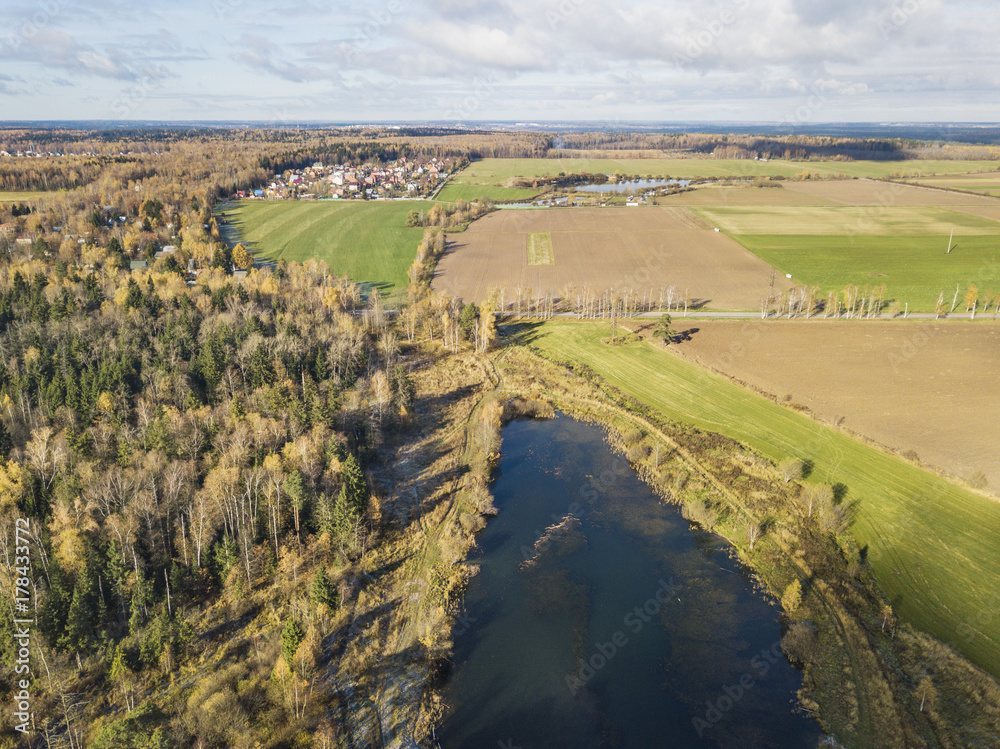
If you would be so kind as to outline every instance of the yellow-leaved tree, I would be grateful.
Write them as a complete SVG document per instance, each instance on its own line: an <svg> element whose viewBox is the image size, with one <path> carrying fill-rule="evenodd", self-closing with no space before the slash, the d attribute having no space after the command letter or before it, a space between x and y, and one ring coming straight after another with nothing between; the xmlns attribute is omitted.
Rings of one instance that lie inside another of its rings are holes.
<svg viewBox="0 0 1000 749"><path fill-rule="evenodd" d="M247 270L254 266L254 261L253 257L243 243L238 243L233 249L232 255L233 263L239 268Z"/></svg>
<svg viewBox="0 0 1000 749"><path fill-rule="evenodd" d="M25 472L23 467L18 463L12 460L0 461L0 512L16 506L25 493Z"/></svg>

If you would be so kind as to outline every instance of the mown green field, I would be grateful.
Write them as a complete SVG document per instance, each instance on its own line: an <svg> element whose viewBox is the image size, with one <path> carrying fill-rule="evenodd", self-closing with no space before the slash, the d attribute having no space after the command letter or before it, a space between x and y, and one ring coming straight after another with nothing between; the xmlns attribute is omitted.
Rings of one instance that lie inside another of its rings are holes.
<svg viewBox="0 0 1000 749"><path fill-rule="evenodd" d="M407 212L414 210L424 210L432 206L430 202L410 201L366 202L361 201L243 201L221 207L237 237L257 255L268 260L306 261L313 258L326 261L333 273L346 275L354 281L377 287L384 296L407 286L407 270L414 260L423 232L422 228L406 228L405 223Z"/></svg>
<svg viewBox="0 0 1000 749"><path fill-rule="evenodd" d="M452 178L455 184L504 186L511 177L555 176L561 173L615 173L666 176L677 178L715 177L780 176L791 177L806 171L823 175L842 175L850 177L885 177L891 175L965 174L996 170L997 162L981 161L910 161L798 162L780 160L762 161L703 158L671 159L523 159L485 159L474 162Z"/></svg>
<svg viewBox="0 0 1000 749"><path fill-rule="evenodd" d="M856 506L852 531L860 546L867 547L869 561L895 611L915 626L949 644L993 675L1000 676L1000 505L959 487L746 390L646 342L611 348L600 341L608 336L608 324L590 323L541 323L526 338L551 358L585 364L611 384L671 419L732 437L775 462L789 456L815 462L810 481L847 485L847 500Z"/></svg>
<svg viewBox="0 0 1000 749"><path fill-rule="evenodd" d="M485 198L498 202L529 200L540 192L532 189L509 188L492 185L448 184L441 190L436 199L445 202L455 202L459 200L472 201L481 198Z"/></svg>
<svg viewBox="0 0 1000 749"><path fill-rule="evenodd" d="M808 286L819 285L824 293L841 290L847 285L870 286L887 285L886 303L895 300L912 311L932 311L942 291L949 310L957 284L959 291L959 305L970 283L976 284L981 296L991 290L1000 292L1000 236L963 236L956 232L950 254L946 253L949 241L948 233L922 237L858 235L732 235L735 240L782 273L791 274L794 283Z"/></svg>

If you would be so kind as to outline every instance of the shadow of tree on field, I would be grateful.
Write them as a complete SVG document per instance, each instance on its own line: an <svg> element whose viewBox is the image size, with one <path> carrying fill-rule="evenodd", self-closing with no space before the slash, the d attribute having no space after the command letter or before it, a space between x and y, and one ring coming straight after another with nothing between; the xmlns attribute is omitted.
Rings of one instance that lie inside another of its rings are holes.
<svg viewBox="0 0 1000 749"><path fill-rule="evenodd" d="M541 329L544 323L539 321L515 321L503 323L499 327L499 331L502 338L508 343L516 345L529 345L538 339L541 335Z"/></svg>

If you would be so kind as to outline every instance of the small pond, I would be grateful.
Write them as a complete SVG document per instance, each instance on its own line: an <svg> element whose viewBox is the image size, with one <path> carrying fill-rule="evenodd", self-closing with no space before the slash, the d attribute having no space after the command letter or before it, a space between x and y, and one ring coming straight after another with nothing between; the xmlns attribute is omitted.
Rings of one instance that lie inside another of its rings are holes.
<svg viewBox="0 0 1000 749"><path fill-rule="evenodd" d="M656 179L649 180L642 179L633 181L624 181L614 184L610 182L602 184L592 184L576 185L575 190L582 192L590 192L630 194L641 191L665 187L688 187L691 180L680 180L672 179L668 180Z"/></svg>

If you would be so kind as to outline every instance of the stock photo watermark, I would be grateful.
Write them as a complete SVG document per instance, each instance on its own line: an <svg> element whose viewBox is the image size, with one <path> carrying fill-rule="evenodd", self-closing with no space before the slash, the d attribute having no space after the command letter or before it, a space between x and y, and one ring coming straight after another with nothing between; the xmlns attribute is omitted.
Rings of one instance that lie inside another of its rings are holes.
<svg viewBox="0 0 1000 749"><path fill-rule="evenodd" d="M750 692L767 676L773 666L784 660L781 642L777 641L769 648L763 649L751 659L751 670L743 674L734 682L723 686L721 695L705 702L705 711L702 715L692 718L692 724L699 738L703 737L704 732L713 728Z"/></svg>
<svg viewBox="0 0 1000 749"><path fill-rule="evenodd" d="M68 4L63 0L44 0L36 5L37 9L25 20L0 36L0 49L7 47L14 51L18 50L25 44L35 39L42 30L49 26L52 22Z"/></svg>
<svg viewBox="0 0 1000 749"><path fill-rule="evenodd" d="M12 636L14 644L14 672L17 679L13 685L15 730L23 734L28 733L32 718L30 686L31 678L30 650L34 620L26 618L31 609L31 596L32 582L30 552L30 520L25 518L17 518L15 525L14 591L13 605L17 615L12 622L13 629Z"/></svg>
<svg viewBox="0 0 1000 749"><path fill-rule="evenodd" d="M444 119L462 122L469 120L492 98L501 80L496 74L492 73L484 77L478 77L473 80L473 91L456 105L447 110L444 114Z"/></svg>
<svg viewBox="0 0 1000 749"><path fill-rule="evenodd" d="M350 42L341 43L340 50L347 63L355 64L360 54L370 50L373 44L393 23L396 17L402 13L405 7L401 0L390 0L383 7L372 7L368 9L368 18L362 27L357 30Z"/></svg>
<svg viewBox="0 0 1000 749"><path fill-rule="evenodd" d="M733 0L719 12L718 16L706 24L702 30L692 35L682 51L674 54L674 62L681 67L692 64L708 51L715 46L717 41L723 37L727 30L739 20L739 11L745 10L750 4L750 0Z"/></svg>
<svg viewBox="0 0 1000 749"><path fill-rule="evenodd" d="M127 119L145 102L149 99L152 94L163 87L163 79L167 72L164 68L155 69L147 66L142 72L136 83L125 88L119 97L114 100L111 107L112 113L119 119Z"/></svg>
<svg viewBox="0 0 1000 749"><path fill-rule="evenodd" d="M924 5L927 0L905 0L905 2L894 5L888 16L880 20L878 27L880 32L885 40L889 40L891 36L905 27Z"/></svg>
<svg viewBox="0 0 1000 749"><path fill-rule="evenodd" d="M565 676L566 685L573 696L591 680L617 656L630 642L630 636L635 637L656 617L667 603L670 597L675 597L682 588L671 579L669 581L659 580L659 586L653 595L640 606L636 606L623 617L623 627L617 630L605 641L594 643L593 650L589 656L578 659L578 669Z"/></svg>

